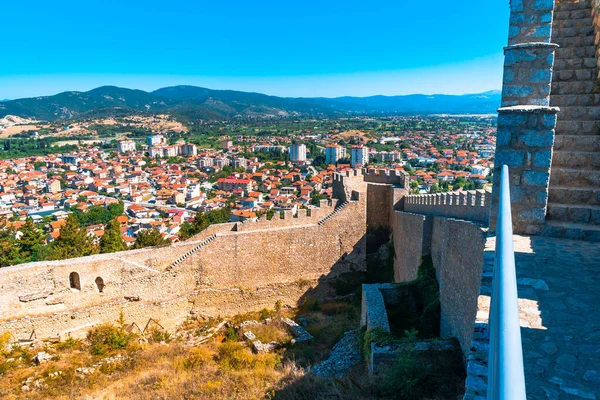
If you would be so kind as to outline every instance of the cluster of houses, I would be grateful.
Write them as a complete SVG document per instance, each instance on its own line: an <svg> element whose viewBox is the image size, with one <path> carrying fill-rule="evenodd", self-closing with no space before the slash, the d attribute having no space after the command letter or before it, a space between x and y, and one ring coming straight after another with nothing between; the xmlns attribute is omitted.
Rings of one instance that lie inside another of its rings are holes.
<svg viewBox="0 0 600 400"><path fill-rule="evenodd" d="M157 228L166 239L177 240L181 224L194 218L197 211L209 212L225 208L231 209L231 221L255 219L263 212L270 210L294 210L309 205L312 195L330 196L334 166L319 173L280 162L266 165L255 159L246 160L244 172L237 172L218 178L219 174L223 175L223 168L216 165L205 166L205 161L226 158L232 166L238 160L215 150L206 150L186 158L185 162L172 164L163 159L153 160L138 152L113 155L101 149L92 147L66 155L37 156L0 161L0 219L18 230L25 222L26 218L32 218L34 222L44 224L48 243L57 238L67 216L76 209L85 213L94 207L106 209L111 203L124 202L124 213L119 218L123 238L128 245L132 245L138 233L143 229ZM98 224L85 227L94 240L99 240L104 233L104 226Z"/></svg>
<svg viewBox="0 0 600 400"><path fill-rule="evenodd" d="M157 228L166 239L177 240L181 224L194 218L196 211L209 212L226 208L231 209L231 221L253 220L270 211L283 211L311 207L314 199L330 197L333 173L354 166L330 164L319 171L311 165L314 156L304 145L283 137L270 137L263 140L244 137L222 139L219 149L199 149L194 145L181 141L169 145L163 135L149 136L140 149L133 140L120 141L117 154L95 147L88 147L72 153L30 157L0 161L0 218L18 229L27 217L44 224L48 242L57 239L65 217L75 209L84 212L94 206L106 208L112 203L122 201L125 213L119 217L123 239L132 246L138 233L144 229ZM434 183L453 182L460 177L484 183L490 170L495 138L491 130L462 133L408 131L397 136L382 136L379 143L396 145L396 150L380 151L370 148L364 139L352 148L352 162L359 166L368 163L369 158L386 161L387 168L410 170L412 180L418 180L421 191L428 191ZM245 153L258 152L289 152L291 161L264 162L255 157L244 158ZM336 146L333 134L312 135L306 134L299 139L311 139L323 152ZM103 235L104 225L93 225L85 227L96 241ZM338 157L338 149L329 153Z"/></svg>

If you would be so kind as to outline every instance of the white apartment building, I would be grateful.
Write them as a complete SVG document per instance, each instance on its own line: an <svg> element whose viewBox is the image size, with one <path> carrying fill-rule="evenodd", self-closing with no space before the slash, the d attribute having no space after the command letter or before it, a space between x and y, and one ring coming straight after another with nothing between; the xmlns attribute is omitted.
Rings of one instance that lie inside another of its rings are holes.
<svg viewBox="0 0 600 400"><path fill-rule="evenodd" d="M135 152L136 150L136 143L132 140L126 140L118 142L118 152L122 154L125 153L131 152Z"/></svg>
<svg viewBox="0 0 600 400"><path fill-rule="evenodd" d="M210 157L203 157L199 160L198 165L201 167L212 167L214 164L214 159Z"/></svg>
<svg viewBox="0 0 600 400"><path fill-rule="evenodd" d="M166 144L166 140L164 136L162 135L152 135L154 136L149 136L146 138L146 142L148 146L153 146L162 144Z"/></svg>
<svg viewBox="0 0 600 400"><path fill-rule="evenodd" d="M179 152L179 146L173 145L171 146L154 146L149 149L149 153L150 157L174 157L178 156Z"/></svg>
<svg viewBox="0 0 600 400"><path fill-rule="evenodd" d="M294 144L289 148L290 160L292 162L304 162L306 161L306 157L307 149L305 144Z"/></svg>
<svg viewBox="0 0 600 400"><path fill-rule="evenodd" d="M287 151L287 149L285 146L275 145L257 145L255 146L254 147L254 151L257 152L270 152L281 151L282 153Z"/></svg>
<svg viewBox="0 0 600 400"><path fill-rule="evenodd" d="M363 146L352 146L351 153L351 167L355 168L357 166L362 166L366 165L369 161L369 157L368 148Z"/></svg>
<svg viewBox="0 0 600 400"><path fill-rule="evenodd" d="M334 145L328 145L325 152L326 159L326 163L329 164L336 164L339 159L346 157L346 148L340 146Z"/></svg>
<svg viewBox="0 0 600 400"><path fill-rule="evenodd" d="M189 143L185 143L181 145L180 144L179 150L181 155L197 155L197 149L196 145Z"/></svg>
<svg viewBox="0 0 600 400"><path fill-rule="evenodd" d="M229 158L223 157L218 157L214 159L214 163L212 164L216 167L220 167L221 168L225 166L229 166L231 162Z"/></svg>
<svg viewBox="0 0 600 400"><path fill-rule="evenodd" d="M400 161L401 157L400 158L400 153L397 151L389 151L391 152L383 151L379 152L375 151L373 151L369 153L369 158L370 160L376 158L380 159L383 162L393 162Z"/></svg>
<svg viewBox="0 0 600 400"><path fill-rule="evenodd" d="M247 168L248 164L248 160L244 159L246 158L236 158L234 161L234 168Z"/></svg>

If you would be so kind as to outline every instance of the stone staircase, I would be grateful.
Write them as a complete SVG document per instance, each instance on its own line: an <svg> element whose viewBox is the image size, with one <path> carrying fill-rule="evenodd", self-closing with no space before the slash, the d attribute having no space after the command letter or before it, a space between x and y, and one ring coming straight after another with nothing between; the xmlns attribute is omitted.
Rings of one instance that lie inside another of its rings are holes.
<svg viewBox="0 0 600 400"><path fill-rule="evenodd" d="M548 207L544 235L596 241L600 241L600 88L597 83L598 73L592 6L592 0L557 0L555 6L552 41L561 47L556 50L551 97L551 106L561 107L558 118L551 171L548 199Z"/></svg>
<svg viewBox="0 0 600 400"><path fill-rule="evenodd" d="M347 201L345 201L342 203L334 209L334 211L329 214L322 219L318 222L318 225L323 225L346 207L350 203Z"/></svg>
<svg viewBox="0 0 600 400"><path fill-rule="evenodd" d="M216 234L213 234L186 253L178 258L174 263L170 265L167 269L170 270L174 268L178 265L184 261L196 252L211 242L217 237Z"/></svg>

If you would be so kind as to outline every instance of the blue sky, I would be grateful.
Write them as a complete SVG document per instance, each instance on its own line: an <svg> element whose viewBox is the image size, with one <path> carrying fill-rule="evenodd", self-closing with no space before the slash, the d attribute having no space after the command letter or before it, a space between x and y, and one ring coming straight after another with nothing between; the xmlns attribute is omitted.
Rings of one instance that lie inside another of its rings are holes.
<svg viewBox="0 0 600 400"><path fill-rule="evenodd" d="M426 93L472 93L501 88L503 49L507 40L509 4L506 0L415 1L399 0L386 1L322 0L280 1L130 0L30 0L3 2L0 32L0 47L4 54L0 62L0 99L47 95L68 90L87 90L106 84L149 90L176 84L189 84L213 88L246 90L286 96L325 96Z"/></svg>

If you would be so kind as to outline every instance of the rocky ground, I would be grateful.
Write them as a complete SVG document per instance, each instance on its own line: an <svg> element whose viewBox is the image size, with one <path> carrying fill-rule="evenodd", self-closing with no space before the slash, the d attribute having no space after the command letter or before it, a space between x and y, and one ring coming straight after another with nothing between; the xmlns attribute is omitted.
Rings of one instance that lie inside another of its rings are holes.
<svg viewBox="0 0 600 400"><path fill-rule="evenodd" d="M345 333L342 339L334 346L328 359L313 368L312 371L315 375L327 378L335 377L338 378L342 378L347 373L356 365L362 361L363 359L360 349L359 337L359 333L356 329Z"/></svg>

